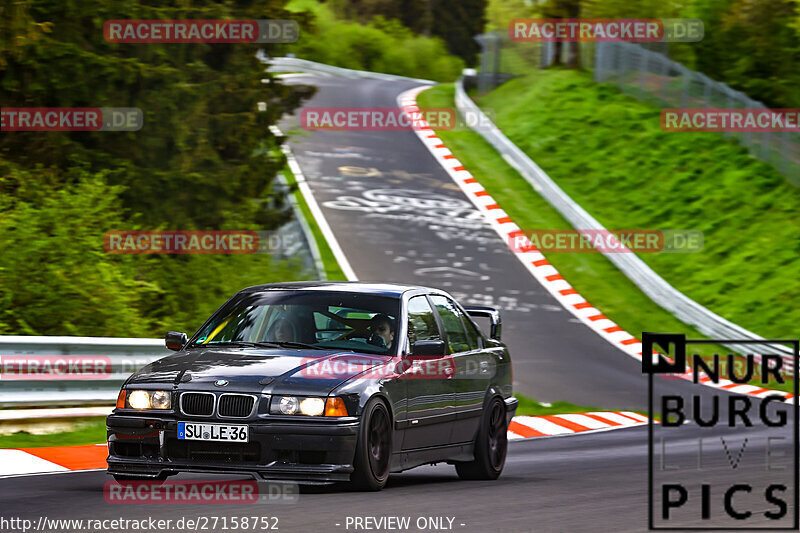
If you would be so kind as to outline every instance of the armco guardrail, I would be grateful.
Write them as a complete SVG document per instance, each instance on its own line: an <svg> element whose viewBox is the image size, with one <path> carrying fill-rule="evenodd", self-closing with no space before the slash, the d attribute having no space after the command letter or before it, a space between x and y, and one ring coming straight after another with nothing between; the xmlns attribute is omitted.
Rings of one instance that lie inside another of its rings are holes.
<svg viewBox="0 0 800 533"><path fill-rule="evenodd" d="M350 78L378 79L388 81L412 81L427 84L432 84L437 83L430 80L412 78L396 75L349 69L345 68L332 66L292 57L279 57L269 58L260 52L256 56L263 62L269 64L268 71L272 73L285 73L300 72L324 76L330 76Z"/></svg>
<svg viewBox="0 0 800 533"><path fill-rule="evenodd" d="M114 403L122 383L132 372L161 357L173 353L165 347L163 339L80 337L0 336L0 407L22 407L110 405ZM77 365L91 359L99 359L101 365L108 363L101 375L81 376L79 367L68 367L70 363ZM44 365L57 368L56 374L40 372Z"/></svg>
<svg viewBox="0 0 800 533"><path fill-rule="evenodd" d="M693 326L713 339L759 340L763 338L723 318L684 295L664 280L636 255L632 253L603 253L615 265L652 300L684 322ZM531 185L577 229L604 230L602 225L568 196L541 168L503 134L468 96L463 85L463 79L456 82L456 105L462 115L469 114L477 119L470 122L472 128L496 149ZM793 371L792 349L782 345L772 344L758 348L760 352L783 356L787 369ZM737 352L742 350L742 345L729 344L729 348Z"/></svg>

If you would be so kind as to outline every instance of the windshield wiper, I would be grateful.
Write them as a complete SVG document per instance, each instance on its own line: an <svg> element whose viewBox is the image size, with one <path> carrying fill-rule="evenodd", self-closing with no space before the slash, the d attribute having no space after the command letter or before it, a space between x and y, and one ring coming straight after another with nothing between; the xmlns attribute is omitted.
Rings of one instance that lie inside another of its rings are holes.
<svg viewBox="0 0 800 533"><path fill-rule="evenodd" d="M330 349L321 346L291 341L260 341L262 342L252 343L256 346L261 347L261 346L268 347L277 346L287 348L303 348L319 350L326 350Z"/></svg>
<svg viewBox="0 0 800 533"><path fill-rule="evenodd" d="M224 346L228 345L235 346L252 347L256 347L256 343L249 342L245 341L222 341L220 342L211 342L204 344L193 344L192 346L212 347L213 346Z"/></svg>

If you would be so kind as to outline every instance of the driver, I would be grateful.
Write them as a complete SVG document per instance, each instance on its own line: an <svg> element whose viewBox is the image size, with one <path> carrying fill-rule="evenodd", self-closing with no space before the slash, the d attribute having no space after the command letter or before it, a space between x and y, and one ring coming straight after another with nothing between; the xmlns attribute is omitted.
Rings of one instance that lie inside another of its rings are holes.
<svg viewBox="0 0 800 533"><path fill-rule="evenodd" d="M373 345L385 348L388 348L393 343L395 331L394 325L394 321L390 316L380 313L372 317L369 328L371 334L370 335L368 342Z"/></svg>
<svg viewBox="0 0 800 533"><path fill-rule="evenodd" d="M270 341L281 342L291 342L295 341L295 327L289 319L281 317L274 321L274 322L269 329L267 337Z"/></svg>

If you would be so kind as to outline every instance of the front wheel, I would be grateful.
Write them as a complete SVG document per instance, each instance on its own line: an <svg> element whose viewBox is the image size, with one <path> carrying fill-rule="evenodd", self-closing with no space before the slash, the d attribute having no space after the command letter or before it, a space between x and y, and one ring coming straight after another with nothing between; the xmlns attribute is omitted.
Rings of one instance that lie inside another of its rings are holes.
<svg viewBox="0 0 800 533"><path fill-rule="evenodd" d="M380 490L385 486L389 476L391 453L392 449L391 442L392 431L390 414L385 404L377 398L373 398L366 405L363 412L356 449L354 463L354 471L352 475L352 484L357 490L376 491Z"/></svg>
<svg viewBox="0 0 800 533"><path fill-rule="evenodd" d="M461 479L478 480L493 480L499 477L503 469L507 451L507 432L505 406L503 400L494 397L490 402L483 414L475 445L475 460L470 462L456 464L456 471Z"/></svg>

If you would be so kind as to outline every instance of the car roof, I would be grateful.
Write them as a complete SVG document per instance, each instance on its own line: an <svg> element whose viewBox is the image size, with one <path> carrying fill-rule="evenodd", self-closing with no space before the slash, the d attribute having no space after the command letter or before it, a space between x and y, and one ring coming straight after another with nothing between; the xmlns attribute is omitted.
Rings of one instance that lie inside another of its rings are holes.
<svg viewBox="0 0 800 533"><path fill-rule="evenodd" d="M256 292L274 290L335 291L339 291L400 297L405 292L414 290L435 291L439 290L421 286L394 283L374 282L354 282L332 281L302 281L300 282L287 282L259 285L246 288L241 292Z"/></svg>

